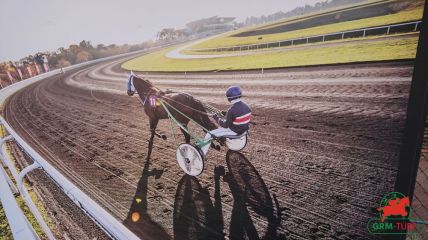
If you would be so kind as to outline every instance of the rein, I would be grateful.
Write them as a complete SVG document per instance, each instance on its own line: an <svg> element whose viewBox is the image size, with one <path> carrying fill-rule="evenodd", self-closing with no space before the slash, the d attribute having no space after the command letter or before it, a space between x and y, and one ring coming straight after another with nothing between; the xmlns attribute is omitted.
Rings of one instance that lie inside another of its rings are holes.
<svg viewBox="0 0 428 240"><path fill-rule="evenodd" d="M213 116L214 114L212 113L210 114L206 112L196 109L187 105L177 101L171 98L157 94L151 94L151 92L146 92L148 93L140 93L145 96L144 100L142 100L139 98L138 98L143 105L145 105L146 101L149 96L155 96L159 98L168 100L178 104L182 106L187 108L204 115L209 116ZM201 102L204 107L205 107L212 112L217 113L221 113L221 111L212 106Z"/></svg>
<svg viewBox="0 0 428 240"><path fill-rule="evenodd" d="M177 101L171 98L157 94L157 92L153 94L152 91L154 90L150 90L150 91L141 93L144 97L144 101L139 98L138 98L141 103L142 103L144 107L146 102L149 96L155 96L162 99L168 100L175 103L192 110L200 114L208 116L212 116L219 113L221 114L221 111L210 105L202 102L198 100L194 99L195 101L199 101L210 113L196 109L192 107ZM131 82L134 87L135 91L136 90L134 84L134 76L132 76ZM187 93L179 92L177 90L177 94L178 93L189 95Z"/></svg>

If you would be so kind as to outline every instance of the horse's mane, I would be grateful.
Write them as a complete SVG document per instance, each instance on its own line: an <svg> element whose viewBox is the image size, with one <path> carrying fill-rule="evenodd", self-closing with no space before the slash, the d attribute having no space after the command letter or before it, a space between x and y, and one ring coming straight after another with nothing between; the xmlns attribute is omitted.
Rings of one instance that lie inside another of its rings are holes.
<svg viewBox="0 0 428 240"><path fill-rule="evenodd" d="M139 77L134 75L133 78L134 83L134 87L136 87L137 89L136 82L138 85L138 81L140 81L148 85L151 89L155 90L160 93L162 93L161 89L158 88L154 86L152 82L150 80L142 78Z"/></svg>

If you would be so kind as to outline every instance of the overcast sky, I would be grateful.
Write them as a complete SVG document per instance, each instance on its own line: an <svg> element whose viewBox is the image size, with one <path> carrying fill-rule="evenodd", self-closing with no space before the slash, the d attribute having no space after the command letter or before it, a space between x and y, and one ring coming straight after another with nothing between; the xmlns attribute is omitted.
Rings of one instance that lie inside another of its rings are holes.
<svg viewBox="0 0 428 240"><path fill-rule="evenodd" d="M52 51L62 47L66 47L73 43L78 43L82 40L88 40L94 45L101 43L108 44L140 43L146 40L153 39L159 30L166 27L183 28L187 22L216 15L230 17L236 17L238 21L243 21L248 16L257 16L271 14L281 10L287 11L299 6L316 3L321 0L181 0L120 0L116 1L96 0L0 0L0 61L9 60L16 60L39 51Z"/></svg>

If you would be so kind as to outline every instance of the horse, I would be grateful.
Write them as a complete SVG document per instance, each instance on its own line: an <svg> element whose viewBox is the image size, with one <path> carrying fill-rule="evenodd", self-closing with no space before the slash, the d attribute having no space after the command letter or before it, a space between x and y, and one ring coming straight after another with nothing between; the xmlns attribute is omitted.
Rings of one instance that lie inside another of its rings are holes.
<svg viewBox="0 0 428 240"><path fill-rule="evenodd" d="M410 202L409 197L406 197L402 198L398 198L392 199L388 201L388 205L381 207L376 210L381 211L382 211L381 220L383 222L384 222L385 218L392 215L396 216L400 215L400 216L404 217L408 215L408 210L405 208L410 206Z"/></svg>
<svg viewBox="0 0 428 240"><path fill-rule="evenodd" d="M189 122L189 118L193 120L208 130L216 129L217 127L209 118L205 108L201 102L189 94L186 93L176 92L170 90L164 91L154 86L149 80L141 78L132 73L127 80L127 94L132 97L137 92L142 103L143 103L144 111L149 118L149 122L151 134L149 143L153 143L154 135L165 140L167 137L156 132L156 130L159 120L170 118L164 107L158 102L161 100L166 102L184 114L184 115L169 107L168 109L173 117L186 129ZM190 135L184 130L181 127L180 129L184 136L186 143L190 143Z"/></svg>

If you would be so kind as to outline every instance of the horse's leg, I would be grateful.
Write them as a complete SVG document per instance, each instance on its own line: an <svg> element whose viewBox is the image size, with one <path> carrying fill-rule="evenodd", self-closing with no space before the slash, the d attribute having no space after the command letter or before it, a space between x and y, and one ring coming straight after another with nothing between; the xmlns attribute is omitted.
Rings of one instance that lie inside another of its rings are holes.
<svg viewBox="0 0 428 240"><path fill-rule="evenodd" d="M221 149L220 145L218 145L213 142L211 142L210 147L218 151L222 150Z"/></svg>
<svg viewBox="0 0 428 240"><path fill-rule="evenodd" d="M188 144L190 143L190 136L184 129L180 128L180 129L183 134L185 138L185 142ZM187 125L188 124L182 126L184 126L187 130Z"/></svg>
<svg viewBox="0 0 428 240"><path fill-rule="evenodd" d="M150 128L151 136L149 142L152 143L153 143L154 137L157 133L156 132L156 128L159 120L157 118L155 119L150 119Z"/></svg>
<svg viewBox="0 0 428 240"><path fill-rule="evenodd" d="M150 125L151 137L151 141L154 137L155 136L161 138L164 140L166 140L167 139L166 135L163 135L156 132L156 128L159 121L159 119L157 118L153 119L150 119Z"/></svg>

